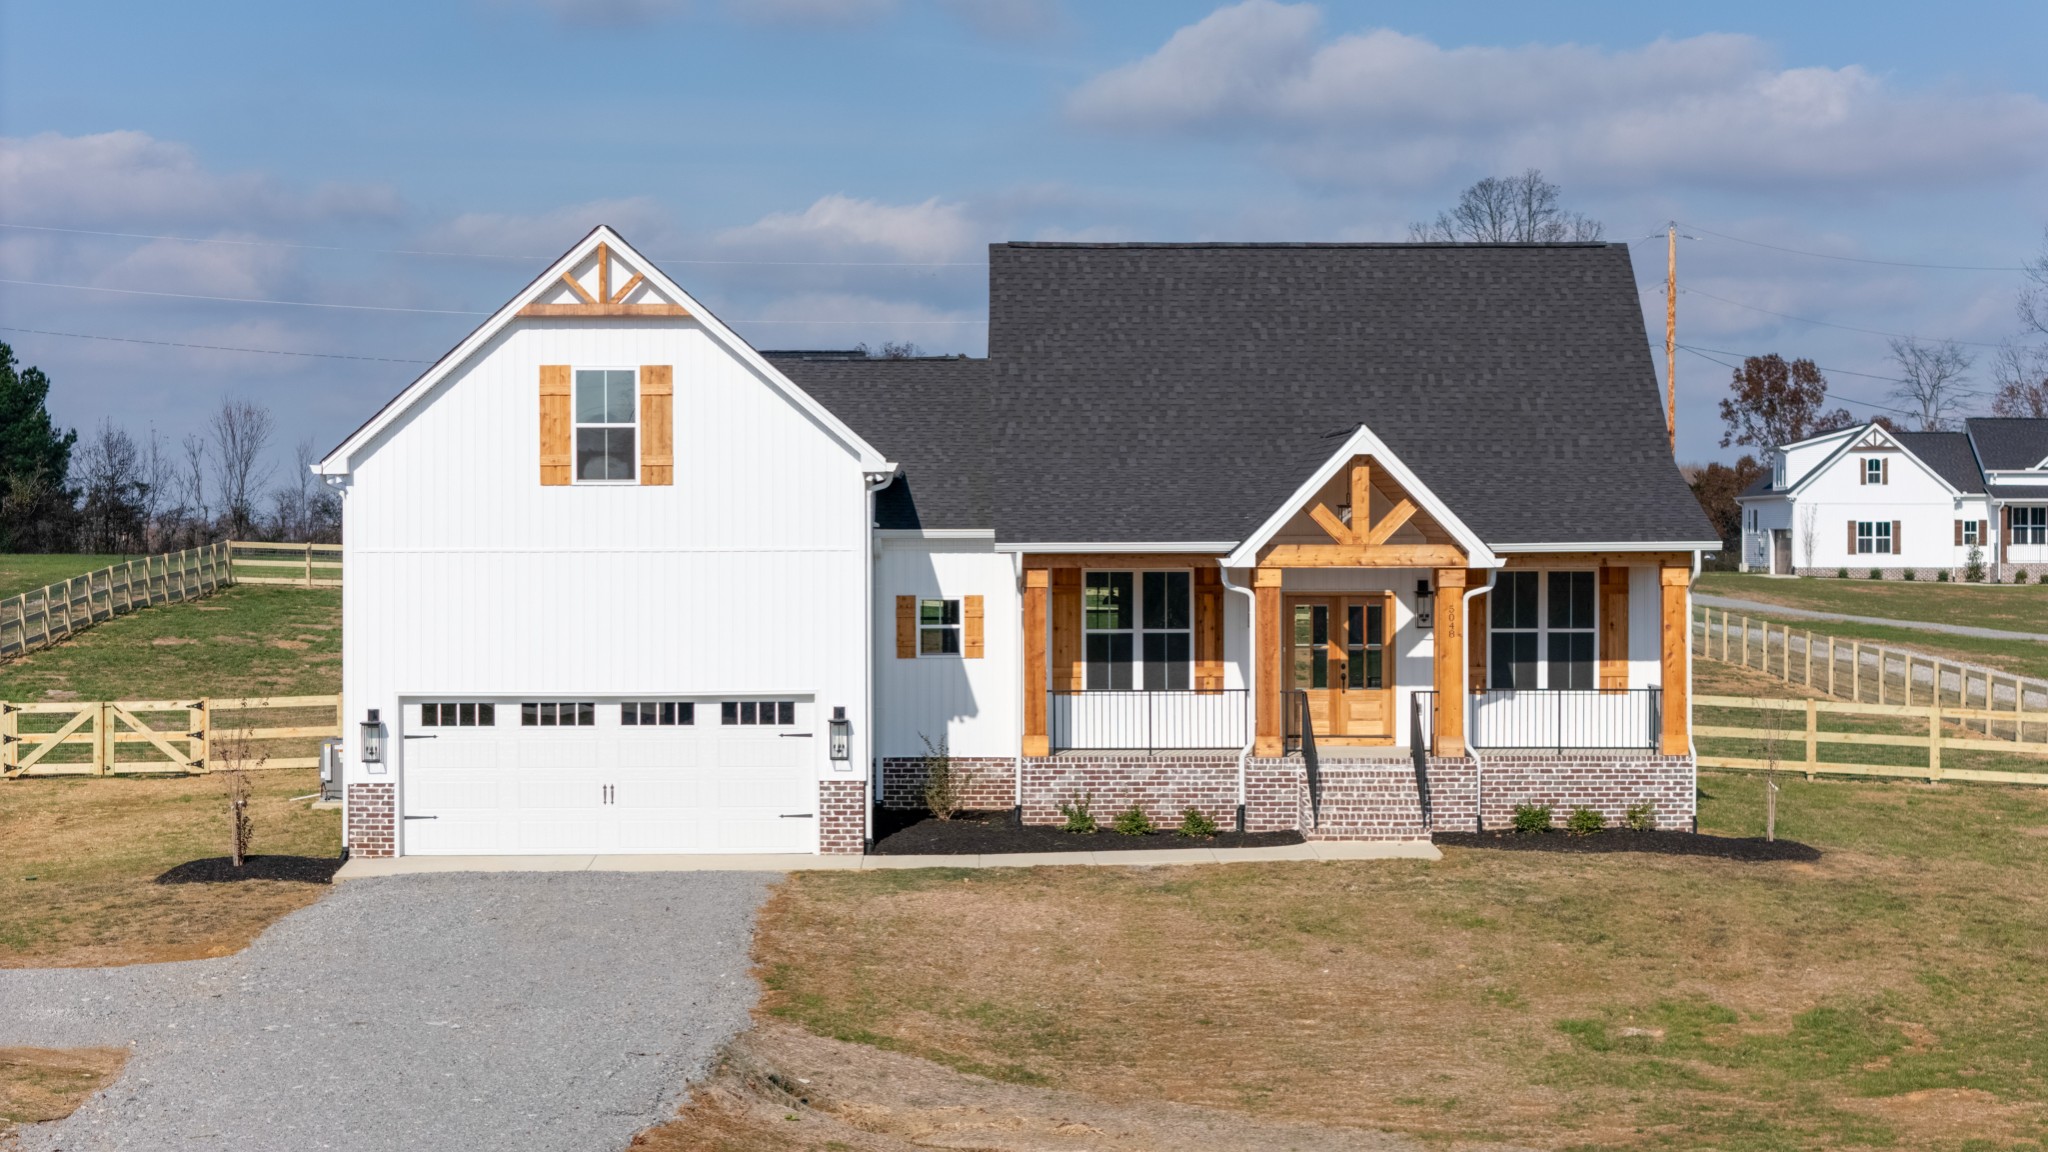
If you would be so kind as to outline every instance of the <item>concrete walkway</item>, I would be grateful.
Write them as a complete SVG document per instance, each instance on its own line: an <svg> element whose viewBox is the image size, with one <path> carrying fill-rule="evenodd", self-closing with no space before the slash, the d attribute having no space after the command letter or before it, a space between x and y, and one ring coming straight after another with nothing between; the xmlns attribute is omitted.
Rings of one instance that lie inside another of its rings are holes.
<svg viewBox="0 0 2048 1152"><path fill-rule="evenodd" d="M1692 600L1699 606L1738 612L1891 627L1985 639L2048 642L2048 634L2008 631L1970 626L1863 616L1787 607L1735 598L1696 594Z"/></svg>
<svg viewBox="0 0 2048 1152"><path fill-rule="evenodd" d="M890 855L846 856L799 854L416 856L350 859L336 875L337 881L422 873L494 872L770 872L923 868L971 868L1059 866L1156 866L1268 861L1315 861L1397 859L1441 860L1441 853L1431 842L1322 841L1260 848L1202 848L967 855Z"/></svg>

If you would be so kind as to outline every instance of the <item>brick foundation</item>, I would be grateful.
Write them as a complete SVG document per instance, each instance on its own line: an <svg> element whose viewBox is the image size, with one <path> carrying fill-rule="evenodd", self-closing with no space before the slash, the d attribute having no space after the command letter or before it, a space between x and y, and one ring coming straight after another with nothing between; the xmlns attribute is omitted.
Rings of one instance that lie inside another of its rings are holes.
<svg viewBox="0 0 2048 1152"><path fill-rule="evenodd" d="M373 781L347 784L344 801L345 821L345 842L351 855L365 857L390 857L395 855L395 784L387 781Z"/></svg>
<svg viewBox="0 0 2048 1152"><path fill-rule="evenodd" d="M867 786L865 781L856 779L820 781L818 798L819 850L821 854L862 854L865 850L867 807Z"/></svg>
<svg viewBox="0 0 2048 1152"><path fill-rule="evenodd" d="M1476 830L1479 810L1478 765L1470 756L1462 757L1430 757L1426 771L1432 832L1468 832Z"/></svg>
<svg viewBox="0 0 2048 1152"><path fill-rule="evenodd" d="M1412 760L1378 759L1325 759L1320 762L1320 798L1314 826L1304 833L1310 840L1425 841L1429 839Z"/></svg>
<svg viewBox="0 0 2048 1152"><path fill-rule="evenodd" d="M1669 757L1640 752L1590 752L1489 754L1480 753L1476 785L1485 829L1510 827L1515 806L1522 804L1549 805L1560 826L1574 808L1585 807L1600 812L1611 826L1620 824L1630 807L1647 802L1653 806L1654 827L1664 830L1690 830L1696 815L1696 769L1692 756ZM1432 760L1432 799L1436 799L1445 789L1438 781L1452 775L1447 761ZM1448 831L1440 810L1437 826ZM1438 764L1445 764L1446 771L1439 775Z"/></svg>
<svg viewBox="0 0 2048 1152"><path fill-rule="evenodd" d="M973 811L1008 811L1016 805L1016 759L1012 757L955 757L950 758L955 773L967 772L969 778L963 790L964 808ZM926 773L924 757L885 757L881 759L881 807L893 809L923 810L926 806L923 794Z"/></svg>
<svg viewBox="0 0 2048 1152"><path fill-rule="evenodd" d="M1071 753L1022 760L1022 820L1029 825L1060 824L1065 818L1059 806L1083 795L1089 796L1092 814L1103 824L1137 804L1152 822L1166 826L1179 825L1187 808L1193 807L1226 829L1236 826L1238 756L1232 751L1153 754Z"/></svg>
<svg viewBox="0 0 2048 1152"><path fill-rule="evenodd" d="M2048 574L2048 564L1993 564L1986 560L1984 583L2003 584L2012 583L2015 574L2022 571L2027 573L2027 583L2040 583ZM1793 574L1802 577L1867 581L1873 566L1865 564L1848 568L1846 577L1839 576L1839 567L1795 568ZM1946 572L1949 582L1964 582L1965 567L1960 564L1951 568L1917 567L1911 569L1914 581L1939 582L1940 573ZM1879 566L1877 570L1882 580L1905 580L1908 568ZM1751 571L1765 571L1759 566L1752 566Z"/></svg>
<svg viewBox="0 0 2048 1152"><path fill-rule="evenodd" d="M1298 755L1280 758L1251 758L1246 765L1246 832L1294 831L1304 827L1307 816L1306 772L1303 760Z"/></svg>

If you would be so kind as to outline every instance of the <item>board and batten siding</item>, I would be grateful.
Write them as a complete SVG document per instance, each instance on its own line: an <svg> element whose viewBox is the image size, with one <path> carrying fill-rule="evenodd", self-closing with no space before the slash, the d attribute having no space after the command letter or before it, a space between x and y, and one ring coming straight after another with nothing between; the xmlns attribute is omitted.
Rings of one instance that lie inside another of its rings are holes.
<svg viewBox="0 0 2048 1152"><path fill-rule="evenodd" d="M954 756L1016 756L1020 746L1020 600L1011 555L992 553L990 541L916 539L883 537L874 578L876 738L877 756L898 757L924 755L924 736L936 745L943 738ZM899 657L897 597L965 599L983 596L983 656Z"/></svg>
<svg viewBox="0 0 2048 1152"><path fill-rule="evenodd" d="M1759 510L1762 530L1780 529L1789 533L1794 568L1817 568L1829 573L1845 567L1852 577L1864 577L1871 568L1953 568L1966 562L1968 549L1955 544L1955 521L1990 519L1986 496L1968 493L1959 500L1944 481L1903 452L1852 450L1812 476L1804 489L1788 499L1756 501L1744 504L1745 559L1753 570L1769 569L1768 538L1749 531L1748 510ZM1851 552L1849 524L1856 521L1897 522L1903 535L1903 552L1886 555ZM1887 460L1885 484L1866 484L1860 479L1865 459ZM1809 560L1805 535L1809 509L1813 510L1813 555ZM1988 562L1993 556L1988 546L1983 553Z"/></svg>
<svg viewBox="0 0 2048 1152"><path fill-rule="evenodd" d="M400 697L468 693L571 699L611 695L813 695L820 776L834 778L824 754L824 723L834 705L865 718L866 498L858 455L691 321L627 320L515 320L355 456L345 497L344 682L350 779L361 779L357 726L367 708L380 707L395 755L402 756ZM542 485L538 469L541 367L550 364L613 368L673 365L673 484ZM853 771L867 760L866 724L855 720Z"/></svg>

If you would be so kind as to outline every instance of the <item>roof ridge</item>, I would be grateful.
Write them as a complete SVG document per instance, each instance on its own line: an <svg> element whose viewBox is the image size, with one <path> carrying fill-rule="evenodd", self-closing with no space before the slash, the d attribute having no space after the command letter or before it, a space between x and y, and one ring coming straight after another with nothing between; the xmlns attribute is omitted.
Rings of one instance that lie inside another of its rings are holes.
<svg viewBox="0 0 2048 1152"><path fill-rule="evenodd" d="M1627 244L1617 241L1488 241L1484 242L1388 241L1311 241L1233 242L1208 241L1158 242L1004 241L991 243L991 248L1050 249L1085 249L1194 250L1217 249L1274 250L1296 249L1313 250L1336 249L1544 249L1548 248L1587 249L1625 248Z"/></svg>

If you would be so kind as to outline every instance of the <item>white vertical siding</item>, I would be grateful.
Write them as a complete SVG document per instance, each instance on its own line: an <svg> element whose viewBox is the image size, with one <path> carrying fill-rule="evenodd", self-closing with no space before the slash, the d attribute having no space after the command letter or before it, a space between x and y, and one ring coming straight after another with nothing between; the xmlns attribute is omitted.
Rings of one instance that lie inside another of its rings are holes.
<svg viewBox="0 0 2048 1152"><path fill-rule="evenodd" d="M401 695L465 693L576 698L616 694L814 694L818 729L836 704L865 717L866 499L857 455L695 324L670 320L542 321L516 320L354 457L345 507L344 690L352 719L375 706L395 738ZM674 364L674 485L543 486L539 483L538 374L543 363L603 368ZM864 725L857 721L853 766L866 760ZM351 779L359 775L353 721L348 728ZM819 771L831 775L819 739Z"/></svg>
<svg viewBox="0 0 2048 1152"><path fill-rule="evenodd" d="M1019 753L1022 654L1019 648L1020 599L1011 555L993 553L991 541L885 539L877 561L873 592L877 757L922 755L926 736L936 745L942 738L958 756L1013 756ZM970 595L984 596L984 656L978 659L948 656L899 659L896 655L895 597L899 595L963 600Z"/></svg>

